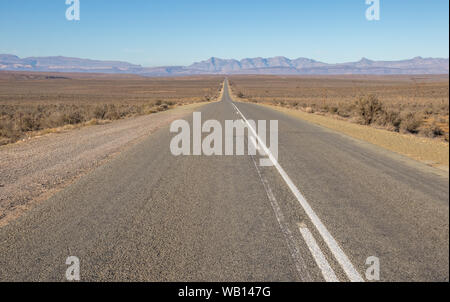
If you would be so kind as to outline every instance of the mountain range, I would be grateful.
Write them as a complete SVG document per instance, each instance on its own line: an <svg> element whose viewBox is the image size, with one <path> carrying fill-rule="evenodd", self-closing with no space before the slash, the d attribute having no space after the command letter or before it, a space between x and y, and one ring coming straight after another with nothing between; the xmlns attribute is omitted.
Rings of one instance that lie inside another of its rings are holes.
<svg viewBox="0 0 450 302"><path fill-rule="evenodd" d="M19 71L65 72L110 73L135 74L145 76L175 76L209 74L253 74L276 75L332 75L355 74L374 74L378 75L393 74L449 74L449 58L428 58L416 57L412 59L396 61L375 61L364 58L356 62L330 64L306 58L290 59L283 57L261 58L247 58L242 60L213 58L186 66L145 67L125 62L115 61L104 61L56 56L58 57L38 57L20 58L14 55L6 54L0 54L0 70Z"/></svg>

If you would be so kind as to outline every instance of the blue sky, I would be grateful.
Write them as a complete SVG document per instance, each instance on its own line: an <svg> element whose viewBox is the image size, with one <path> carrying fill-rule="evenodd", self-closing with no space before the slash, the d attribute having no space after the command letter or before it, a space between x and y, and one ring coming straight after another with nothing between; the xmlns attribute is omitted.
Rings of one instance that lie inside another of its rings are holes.
<svg viewBox="0 0 450 302"><path fill-rule="evenodd" d="M365 17L366 0L239 0L81 0L81 21L67 21L65 17L66 5L64 0L0 0L0 53L11 53L22 57L59 55L106 60L122 60L146 66L175 65L185 65L214 56L224 58L232 58L284 56L291 58L306 57L331 63L355 61L361 58L392 60L410 58L417 56L430 57L449 57L449 0L381 0L381 20L368 22Z"/></svg>

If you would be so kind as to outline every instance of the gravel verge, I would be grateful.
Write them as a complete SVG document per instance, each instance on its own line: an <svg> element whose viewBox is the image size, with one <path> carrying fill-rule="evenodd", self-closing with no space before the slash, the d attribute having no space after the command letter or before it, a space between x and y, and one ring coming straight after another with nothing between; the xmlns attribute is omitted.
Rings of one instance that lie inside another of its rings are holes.
<svg viewBox="0 0 450 302"><path fill-rule="evenodd" d="M54 133L30 139L26 141L0 147L0 228L21 215L35 204L48 198L57 191L112 158L117 154L140 141L163 126L190 113L203 104L191 104L160 113L121 120L103 125L90 126L59 133Z"/></svg>

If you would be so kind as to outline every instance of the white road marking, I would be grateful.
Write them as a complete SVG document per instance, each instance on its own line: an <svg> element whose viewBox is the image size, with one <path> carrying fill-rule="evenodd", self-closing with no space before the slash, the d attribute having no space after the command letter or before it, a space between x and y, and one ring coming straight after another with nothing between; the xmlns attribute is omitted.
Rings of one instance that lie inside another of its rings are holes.
<svg viewBox="0 0 450 302"><path fill-rule="evenodd" d="M299 276L303 282L311 282L313 281L307 269L306 270L306 265L301 255L300 250L295 241L295 239L286 222L284 216L278 203L271 189L267 180L263 177L257 164L253 156L251 157L255 166L260 179L264 187L269 200L275 213L275 215L281 230L285 237L291 256L294 261L296 268L299 273Z"/></svg>
<svg viewBox="0 0 450 302"><path fill-rule="evenodd" d="M316 241L311 233L308 228L303 226L299 226L300 232L302 235L315 261L322 273L322 275L327 282L339 282L339 280L320 249Z"/></svg>
<svg viewBox="0 0 450 302"><path fill-rule="evenodd" d="M231 103L239 114L243 119L251 131L254 136L259 142L260 147L262 148L267 155L294 195L325 242L351 282L364 282L364 280L355 268L337 242L330 233L304 197L278 162L262 140L259 137L254 129L239 109L234 103Z"/></svg>

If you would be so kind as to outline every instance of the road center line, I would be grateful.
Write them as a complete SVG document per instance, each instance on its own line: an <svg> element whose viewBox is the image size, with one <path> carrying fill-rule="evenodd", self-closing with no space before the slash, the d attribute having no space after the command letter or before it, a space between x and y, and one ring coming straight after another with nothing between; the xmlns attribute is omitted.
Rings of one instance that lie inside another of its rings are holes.
<svg viewBox="0 0 450 302"><path fill-rule="evenodd" d="M335 273L329 264L319 247L317 243L312 234L307 227L299 226L300 231L316 263L320 269L324 278L328 282L339 282L338 278L336 277Z"/></svg>
<svg viewBox="0 0 450 302"><path fill-rule="evenodd" d="M301 193L267 147L264 142L260 139L255 130L250 124L246 118L235 104L232 101L231 103L250 129L253 135L258 141L260 146L267 155L294 195L325 242L351 282L364 282L364 280L354 267L349 259L336 241L329 232L325 226Z"/></svg>
<svg viewBox="0 0 450 302"><path fill-rule="evenodd" d="M251 156L259 177L264 187L269 200L275 213L275 215L281 230L285 237L290 253L300 277L303 282L311 282L313 281L306 267L306 265L299 249L296 243L293 235L286 223L284 216L278 203L273 193L267 180L263 176L255 160L254 156Z"/></svg>

